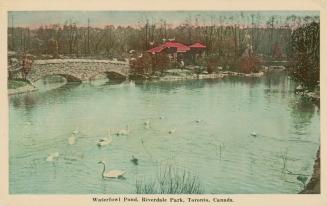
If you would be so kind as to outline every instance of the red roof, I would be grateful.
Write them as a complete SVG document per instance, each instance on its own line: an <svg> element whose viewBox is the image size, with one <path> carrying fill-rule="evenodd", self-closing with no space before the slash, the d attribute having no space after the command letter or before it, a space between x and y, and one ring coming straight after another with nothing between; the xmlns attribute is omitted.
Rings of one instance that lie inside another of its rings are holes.
<svg viewBox="0 0 327 206"><path fill-rule="evenodd" d="M166 42L161 46L164 46L168 48L176 48L177 50L177 52L185 52L190 50L191 49L187 46L177 42L169 41L170 42Z"/></svg>
<svg viewBox="0 0 327 206"><path fill-rule="evenodd" d="M157 47L151 48L153 49L148 50L148 52L153 53L159 53L165 49L166 48L176 48L177 52L186 52L190 50L191 49L187 46L177 42L169 41L170 42L165 42L165 43Z"/></svg>
<svg viewBox="0 0 327 206"><path fill-rule="evenodd" d="M160 46L149 49L148 52L155 54L156 53L160 53L163 49L164 51L165 47L161 45Z"/></svg>
<svg viewBox="0 0 327 206"><path fill-rule="evenodd" d="M206 48L206 46L202 44L197 42L198 43L195 43L189 46L191 48Z"/></svg>

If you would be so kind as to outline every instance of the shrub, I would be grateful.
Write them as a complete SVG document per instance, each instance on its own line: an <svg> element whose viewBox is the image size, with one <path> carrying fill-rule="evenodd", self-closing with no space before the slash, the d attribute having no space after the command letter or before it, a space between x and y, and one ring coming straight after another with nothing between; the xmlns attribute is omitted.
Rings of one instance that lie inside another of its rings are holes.
<svg viewBox="0 0 327 206"><path fill-rule="evenodd" d="M154 58L154 66L156 71L160 71L162 74L164 70L168 69L170 65L170 61L168 56L167 55L163 53L158 53L160 54L156 54L153 58Z"/></svg>
<svg viewBox="0 0 327 206"><path fill-rule="evenodd" d="M240 62L240 71L244 73L248 73L259 72L260 67L261 63L261 61L254 55L248 55L250 56L245 56L241 57Z"/></svg>
<svg viewBox="0 0 327 206"><path fill-rule="evenodd" d="M210 55L207 59L206 64L207 68L207 72L210 74L214 72L215 70L216 69L217 69L219 61L219 57L215 55L211 56Z"/></svg>
<svg viewBox="0 0 327 206"><path fill-rule="evenodd" d="M130 66L132 70L133 70L135 74L139 74L152 73L152 59L150 54L146 53L141 56L143 57L139 57L129 63L131 64Z"/></svg>
<svg viewBox="0 0 327 206"><path fill-rule="evenodd" d="M310 90L312 90L319 85L320 73L320 28L319 23L314 22L305 26L297 28L292 35L293 52L293 63L291 72L291 76L297 81L303 84L303 86Z"/></svg>

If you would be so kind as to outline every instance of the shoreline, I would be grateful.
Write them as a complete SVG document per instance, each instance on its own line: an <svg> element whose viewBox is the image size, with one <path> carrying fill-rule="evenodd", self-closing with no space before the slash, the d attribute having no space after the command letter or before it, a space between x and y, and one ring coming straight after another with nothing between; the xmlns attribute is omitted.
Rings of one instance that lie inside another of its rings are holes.
<svg viewBox="0 0 327 206"><path fill-rule="evenodd" d="M321 170L320 161L320 146L317 152L316 157L316 159L313 168L313 173L309 181L306 185L303 190L298 193L300 194L319 194L321 193L320 184L320 172L321 174L320 168Z"/></svg>
<svg viewBox="0 0 327 206"><path fill-rule="evenodd" d="M30 92L36 91L38 89L35 86L31 85L27 85L25 86L19 87L15 89L8 89L8 94L9 96L12 95L20 94Z"/></svg>
<svg viewBox="0 0 327 206"><path fill-rule="evenodd" d="M147 80L158 82L172 81L191 80L195 80L200 79L198 80L207 79L221 79L225 77L230 77L234 76L252 78L258 78L264 76L265 72L252 73L248 74L235 72L231 72L227 71L229 72L214 73L210 74L198 74L178 75L167 75L163 77L155 78L149 77L151 78ZM24 86L13 89L8 89L8 96L13 95L25 93L30 92L37 91L36 87L30 84L25 86Z"/></svg>
<svg viewBox="0 0 327 206"><path fill-rule="evenodd" d="M185 75L181 76L177 75L173 76L174 75L169 75L162 77L161 77L156 80L155 78L154 81L170 81L189 80L193 80L200 79L198 80L207 79L222 79L225 77L241 77L254 78L258 78L264 76L265 74L264 72L252 73L247 74L243 73L233 72L220 72L222 73L203 74L197 74Z"/></svg>

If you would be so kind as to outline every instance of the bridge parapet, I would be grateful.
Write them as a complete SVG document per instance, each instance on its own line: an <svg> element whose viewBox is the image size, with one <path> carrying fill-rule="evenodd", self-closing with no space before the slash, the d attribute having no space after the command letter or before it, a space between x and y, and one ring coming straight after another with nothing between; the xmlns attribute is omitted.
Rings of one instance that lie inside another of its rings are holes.
<svg viewBox="0 0 327 206"><path fill-rule="evenodd" d="M32 63L35 64L55 64L72 63L102 63L109 64L120 65L124 65L129 66L129 63L127 62L119 61L105 60L87 59L49 59L45 60L36 60Z"/></svg>

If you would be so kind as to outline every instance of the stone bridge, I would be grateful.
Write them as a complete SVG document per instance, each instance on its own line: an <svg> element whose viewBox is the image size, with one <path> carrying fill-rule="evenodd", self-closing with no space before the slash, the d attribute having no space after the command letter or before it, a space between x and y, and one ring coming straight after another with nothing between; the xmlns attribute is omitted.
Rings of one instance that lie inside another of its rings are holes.
<svg viewBox="0 0 327 206"><path fill-rule="evenodd" d="M100 74L105 74L109 79L122 80L127 78L129 73L130 66L127 62L103 60L76 59L52 59L48 60L34 60L30 71L25 79L32 83L47 76L57 75L62 76L68 80L66 81L77 81L82 82L91 80L96 76ZM11 78L22 78L22 74L16 70L15 72L9 72Z"/></svg>

